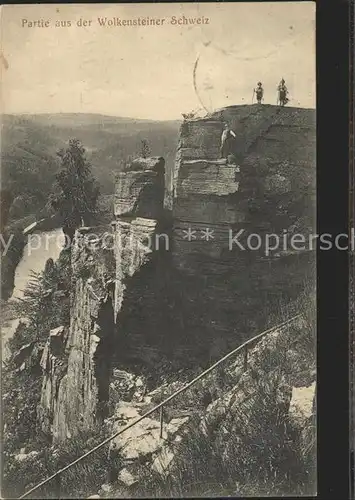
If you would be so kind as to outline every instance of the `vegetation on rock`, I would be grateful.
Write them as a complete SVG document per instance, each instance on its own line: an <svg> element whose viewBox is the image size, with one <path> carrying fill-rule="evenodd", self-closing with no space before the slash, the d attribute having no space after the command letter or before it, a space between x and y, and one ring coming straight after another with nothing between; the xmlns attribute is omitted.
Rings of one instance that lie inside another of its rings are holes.
<svg viewBox="0 0 355 500"><path fill-rule="evenodd" d="M98 444L107 437L102 427L98 426L80 433L60 446L56 447L51 445L38 435L19 453L10 455L6 450L4 454L6 462L4 473L3 491L7 498L17 498L26 491L68 464ZM28 498L86 498L90 492L96 492L102 484L107 481L108 471L112 465L112 459L108 454L107 445L91 456L84 462L78 464L64 473L60 481L56 480L51 482L32 494Z"/></svg>
<svg viewBox="0 0 355 500"><path fill-rule="evenodd" d="M27 461L15 457L23 450L37 451L48 445L47 437L42 433L37 421L37 407L41 396L42 380L42 370L40 366L41 356L50 331L60 325L68 326L69 322L70 284L71 277L70 269L70 251L63 250L57 263L49 260L44 271L38 274L33 274L32 279L24 293L24 297L16 302L15 307L19 317L25 317L26 321L20 324L14 335L8 342L11 356L8 365L3 369L2 378L3 389L4 455L4 485L3 490L7 496L12 496L12 488L24 488L27 482L36 479L36 467L32 470ZM32 454L32 467L37 460ZM27 478L24 470L28 466ZM41 465L38 474L44 469ZM23 474L22 483L18 480Z"/></svg>
<svg viewBox="0 0 355 500"><path fill-rule="evenodd" d="M141 146L140 155L142 158L146 158L150 156L151 154L151 150L148 142L146 139L142 139L141 142Z"/></svg>
<svg viewBox="0 0 355 500"><path fill-rule="evenodd" d="M61 169L56 175L56 181L55 188L49 199L48 205L61 215L63 222L63 228L64 234L68 236L70 241L72 241L75 231L80 225L89 225L93 222L97 209L97 205L99 193L99 187L96 181L91 174L91 166L88 162L85 156L85 150L80 141L76 139L69 140L69 145L66 150L61 150L57 153L61 160Z"/></svg>

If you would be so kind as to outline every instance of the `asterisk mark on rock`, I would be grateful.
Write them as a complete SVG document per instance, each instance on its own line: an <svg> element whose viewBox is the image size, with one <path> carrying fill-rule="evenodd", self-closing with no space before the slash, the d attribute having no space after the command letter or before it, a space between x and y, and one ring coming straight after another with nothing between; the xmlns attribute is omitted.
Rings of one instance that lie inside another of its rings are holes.
<svg viewBox="0 0 355 500"><path fill-rule="evenodd" d="M212 230L208 228L201 230L201 239L204 240L209 241L210 239L214 239L213 232L214 234L214 230Z"/></svg>
<svg viewBox="0 0 355 500"><path fill-rule="evenodd" d="M188 239L186 240L191 241L193 238L195 241L196 237L196 230L192 230L189 226L188 230L183 230L184 235L183 238L184 239Z"/></svg>

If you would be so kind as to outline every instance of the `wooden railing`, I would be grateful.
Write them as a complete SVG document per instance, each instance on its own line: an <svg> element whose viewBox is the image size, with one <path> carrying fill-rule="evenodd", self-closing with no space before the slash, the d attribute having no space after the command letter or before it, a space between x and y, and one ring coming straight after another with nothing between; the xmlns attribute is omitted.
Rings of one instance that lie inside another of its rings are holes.
<svg viewBox="0 0 355 500"><path fill-rule="evenodd" d="M75 460L53 474L27 491L19 498L21 499L26 497L51 481L55 480L56 486L57 497L60 498L60 480L63 473L100 449L111 441L131 428L146 418L159 410L160 414L160 438L162 438L164 421L163 422L164 409L170 401L174 400L179 395L189 389L199 381L204 378L214 370L236 354L242 353L243 357L243 371L247 370L248 362L248 353L250 349L266 335L272 332L285 327L301 317L303 314L299 314L269 329L262 332L243 343L223 357L184 386L135 420L124 427Z"/></svg>

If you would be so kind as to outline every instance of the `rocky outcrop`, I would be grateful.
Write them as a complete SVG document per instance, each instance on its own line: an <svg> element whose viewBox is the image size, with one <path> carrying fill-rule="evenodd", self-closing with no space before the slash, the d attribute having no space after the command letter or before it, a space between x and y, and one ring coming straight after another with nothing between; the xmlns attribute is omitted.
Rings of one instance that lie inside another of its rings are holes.
<svg viewBox="0 0 355 500"><path fill-rule="evenodd" d="M185 313L184 326L204 339L203 344L211 348L217 338L224 338L230 346L234 346L243 333L258 325L263 326L285 295L296 297L303 286L305 277L314 266L315 256L305 243L305 251L293 251L289 241L293 233L301 233L307 238L315 228L315 113L311 110L263 105L264 106L231 106L214 113L208 118L188 120L182 123L175 167L172 241L172 262L181 283L189 282L182 295L180 307ZM234 157L232 164L220 158L220 141L224 123L228 123L236 135ZM266 245L266 237L275 234L280 244L271 250Z"/></svg>
<svg viewBox="0 0 355 500"><path fill-rule="evenodd" d="M312 416L315 412L315 393L316 385L314 381L312 384L307 387L293 387L291 399L290 404L290 414L294 422L302 429L304 428L307 422Z"/></svg>
<svg viewBox="0 0 355 500"><path fill-rule="evenodd" d="M61 326L50 331L42 356L40 364L43 372L43 378L40 404L38 410L38 417L42 430L49 435L54 432L53 423L54 418L58 410L58 394L59 386L67 368L67 357L64 351L65 342L68 334L64 327Z"/></svg>
<svg viewBox="0 0 355 500"><path fill-rule="evenodd" d="M115 319L122 306L124 294L126 288L125 279L132 276L147 262L155 247L155 238L158 220L138 217L128 221L117 219L113 224L114 234L114 252L116 265L115 268L115 297L114 301L115 309Z"/></svg>
<svg viewBox="0 0 355 500"><path fill-rule="evenodd" d="M314 229L314 118L313 111L269 106L231 106L202 119L184 120L173 175L164 173L164 161L161 157L136 159L117 175L114 206L114 220L110 226L82 227L77 230L72 248L66 254L70 262L72 283L55 291L51 288L46 293L66 297L63 288L70 289L70 325L67 311L48 325L48 340L41 345L32 342L23 346L14 356L15 377L34 373L42 396L32 404L42 430L52 440L52 450L62 450L62 442L83 431L88 435L94 431L98 441L97 424L111 433L121 430L175 392L209 365L246 339L283 319L283 307L287 305L287 313L300 313L299 294L313 270L314 257L310 252L266 251L243 251L233 238L239 230L262 237L268 232L282 235ZM231 494L249 495L257 491L243 490L241 478L245 470L249 471L243 485L249 485L270 464L268 480L277 470L279 482L311 473L315 451L315 370L312 349L314 340L306 324L298 323L269 334L249 349L247 358L238 357L165 405L161 415L158 410L112 441L109 454L110 466L100 464L100 483L108 479L97 496L96 484L89 498L138 496L147 495L149 481L170 486L178 479L184 486L199 476L188 476L191 464L202 471L204 483L215 472L231 473L231 491L220 491L222 497ZM220 159L220 137L226 121L236 134L234 155ZM164 208L164 178L174 179L173 207L169 215ZM17 461L26 463L37 458L19 447ZM199 491L186 491L183 496L194 496ZM289 463L296 464L296 472L289 470ZM307 456L305 468L299 457Z"/></svg>
<svg viewBox="0 0 355 500"><path fill-rule="evenodd" d="M264 250L244 252L230 240L240 229L262 235L269 230L279 235L285 229L313 226L314 222L314 113L310 110L269 106L230 106L204 119L186 121L182 124L174 174L174 198L171 225L167 225L164 209L164 160L160 157L135 160L117 175L114 210L115 219L109 232L112 244L108 250L104 236L98 228L79 228L72 254L72 267L75 280L71 308L71 324L62 341L63 366L59 382L52 349L48 348L42 364L45 376L43 406L52 416L42 420L51 423L55 439L61 440L75 433L80 426L88 428L97 420L107 417L112 368L143 365L153 371L165 356L191 364L198 360L204 366L234 347L256 329L264 327L270 315L279 313L280 302L286 294L289 301L297 297L311 268L313 256L306 252L282 259L275 254L265 256ZM220 137L226 121L236 133L234 156L227 161L220 158ZM80 245L85 233L99 233L85 246Z"/></svg>
<svg viewBox="0 0 355 500"><path fill-rule="evenodd" d="M51 331L42 358L43 380L41 401L39 409L39 416L43 430L53 435L54 441L61 441L75 434L78 429L91 427L101 410L104 414L106 386L109 382L110 359L103 361L104 352L108 350L113 338L112 275L114 266L113 253L109 245L105 228L95 228L95 236L89 228L80 228L76 233L71 252L71 261L73 290L70 309L70 329L59 327Z"/></svg>
<svg viewBox="0 0 355 500"><path fill-rule="evenodd" d="M272 106L237 106L224 109L208 118L186 121L182 124L174 174L174 199L171 225L159 241L164 250L164 236L168 237L168 251L165 259L157 251L155 237L162 232L155 219L139 218L130 193L143 188L140 179L153 175L151 161L139 161L127 178L123 172L119 185L124 187L116 198L116 213L120 215L116 225L122 248L116 254L117 269L115 309L119 314L120 337L125 339L124 352L133 364L139 361L152 367L166 354L175 361L206 364L232 348L254 328L263 328L272 314L277 314L285 295L291 300L297 297L314 262L312 252L285 252L285 257L278 248L265 255L264 245L260 250L242 251L233 239L240 230L245 231L239 241L244 247L249 233L263 238L267 231L284 237L284 228L291 234L314 225L314 150L312 143L315 133L313 112L309 110L279 108ZM232 163L220 158L220 138L226 120L237 134L235 157ZM145 256L151 264L137 275L132 257L139 254L126 248L132 237L134 242L145 241L139 256ZM134 276L129 288L122 291L120 274ZM292 154L292 143L296 140L302 152Z"/></svg>
<svg viewBox="0 0 355 500"><path fill-rule="evenodd" d="M112 442L111 449L111 453L118 453L123 463L123 467L118 471L117 478L124 488L129 487L139 482L139 475L141 471L141 467L143 463L150 464L153 471L163 474L168 470L175 456L177 445L182 441L182 435L186 433L188 426L189 416L178 417L172 419L164 425L161 436L160 424L159 419L152 417L148 417L133 427L129 434L119 436ZM115 411L115 416L114 431L118 431L125 426L138 418L141 414L142 405L121 402L117 407Z"/></svg>
<svg viewBox="0 0 355 500"><path fill-rule="evenodd" d="M1 284L1 296L3 300L8 300L12 295L14 288L15 271L23 255L24 249L26 245L26 238L22 232L22 228L12 228L5 229L2 235L4 243L9 245L6 253L2 249L1 260L2 275Z"/></svg>
<svg viewBox="0 0 355 500"><path fill-rule="evenodd" d="M128 215L153 219L159 219L163 209L165 184L164 181L164 159L160 157L154 158L139 158L134 160L127 166L125 171L117 173L116 178L116 183L114 209L114 213L116 217L126 216Z"/></svg>
<svg viewBox="0 0 355 500"><path fill-rule="evenodd" d="M10 363L12 363L14 367L15 371L20 372L26 370L36 373L43 351L43 347L39 342L33 341L29 343L22 346L19 350L15 351L13 355L10 359ZM26 318L22 318L22 322L19 318L19 323L13 333L16 334L17 330L21 328L25 328L28 320Z"/></svg>
<svg viewBox="0 0 355 500"><path fill-rule="evenodd" d="M212 114L209 118L187 121L182 124L176 160L173 209L175 250L174 255L176 266L193 269L196 252L225 260L221 253L230 251L229 230L245 230L281 233L306 214L308 219L306 227L315 228L315 114L313 110L279 107L268 105L256 106L230 106ZM228 123L236 135L235 146L235 164L228 164L220 158L219 147L224 123ZM205 231L208 226L213 232L208 242L201 231ZM185 231L189 229L194 232L192 245Z"/></svg>
<svg viewBox="0 0 355 500"><path fill-rule="evenodd" d="M112 358L120 340L117 336L116 320L124 299L127 280L149 261L149 256L153 251L151 243L158 221L149 217L160 215L163 210L164 188L164 162L162 158L135 160L131 170L120 174L117 184L115 207L116 219L110 228L105 227L81 228L77 230L71 252L71 261L73 290L70 309L70 326L68 331L60 327L51 331L42 358L43 380L41 400L38 413L42 429L53 436L55 442L62 441L76 434L79 430L88 429L108 416L109 390L112 368Z"/></svg>

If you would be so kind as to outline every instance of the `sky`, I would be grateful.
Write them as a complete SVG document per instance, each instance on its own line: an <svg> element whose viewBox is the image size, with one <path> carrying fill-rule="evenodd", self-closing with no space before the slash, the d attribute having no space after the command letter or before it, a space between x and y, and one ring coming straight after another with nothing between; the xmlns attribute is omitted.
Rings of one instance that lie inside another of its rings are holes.
<svg viewBox="0 0 355 500"><path fill-rule="evenodd" d="M225 106L252 103L253 89L259 81L263 82L265 103L276 104L276 88L282 76L286 81L291 97L290 106L315 108L315 2L271 2L243 3L141 4L86 4L8 5L1 8L1 49L2 109L4 113L96 113L126 117L165 120L181 118L181 114L195 110L200 114ZM161 26L120 26L104 27L99 25L98 18L136 19L147 17L165 19ZM172 16L208 19L208 23L189 25L171 24ZM48 21L49 27L30 26L35 21ZM55 27L56 21L71 21L71 26ZM91 26L78 26L79 19L91 21Z"/></svg>

